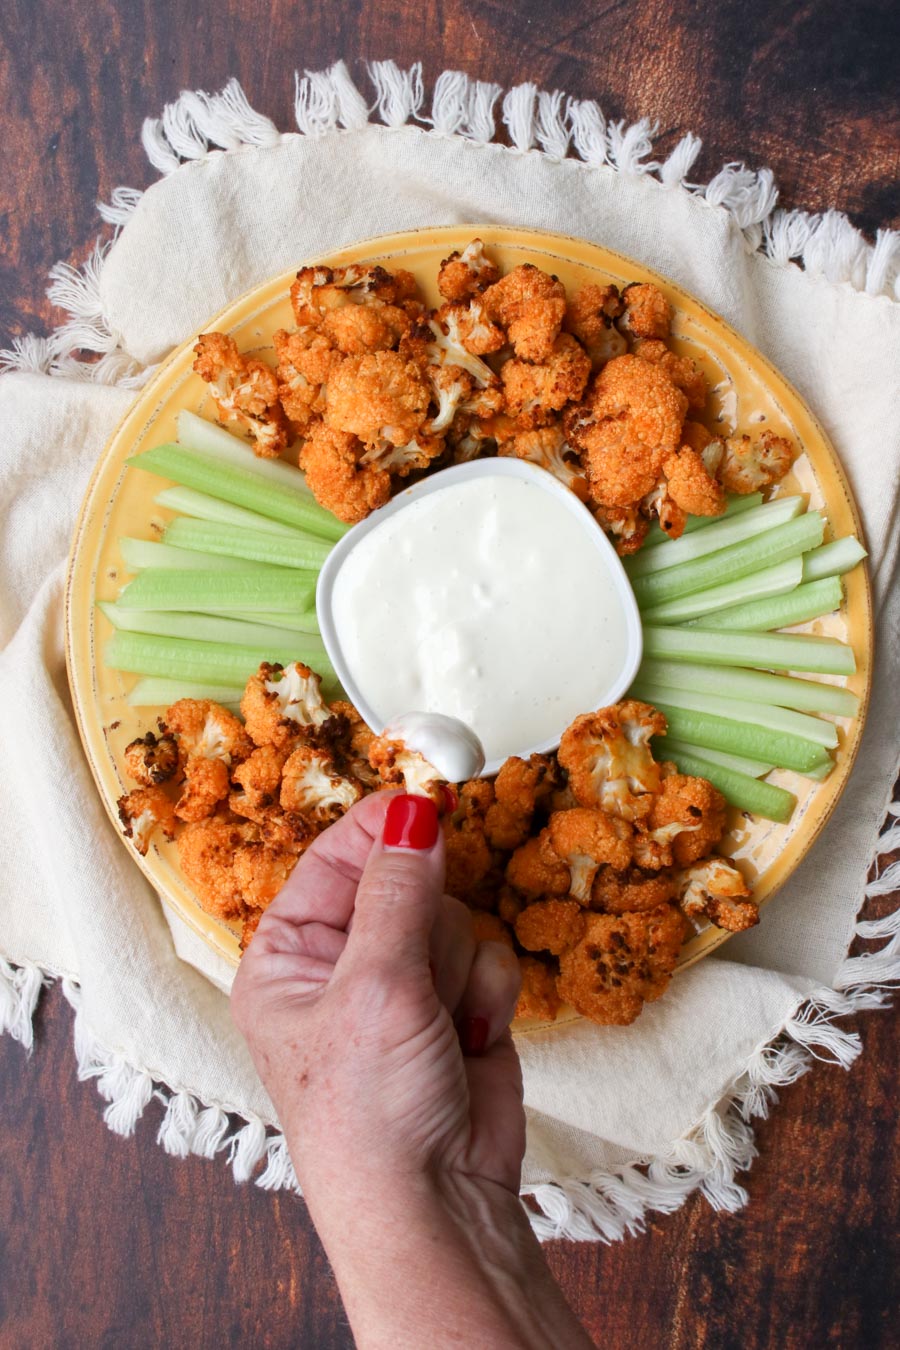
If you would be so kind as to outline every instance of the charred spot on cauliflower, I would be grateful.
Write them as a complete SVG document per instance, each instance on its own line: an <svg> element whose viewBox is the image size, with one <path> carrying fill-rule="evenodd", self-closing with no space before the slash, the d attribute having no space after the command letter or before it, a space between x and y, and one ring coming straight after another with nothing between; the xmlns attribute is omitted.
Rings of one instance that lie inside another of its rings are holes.
<svg viewBox="0 0 900 1350"><path fill-rule="evenodd" d="M124 833L132 842L135 848L142 856L146 855L153 832L158 827L169 841L175 836L175 817L173 804L160 786L150 786L135 789L119 798L117 802L118 813Z"/></svg>
<svg viewBox="0 0 900 1350"><path fill-rule="evenodd" d="M706 917L716 926L735 932L744 931L759 922L759 910L741 873L733 864L720 857L712 857L688 867L676 877L677 893L682 910L691 919L698 920Z"/></svg>
<svg viewBox="0 0 900 1350"><path fill-rule="evenodd" d="M284 765L280 793L280 804L285 811L303 815L323 826L343 814L362 796L362 788L355 780L342 776L328 753L309 744L301 744L294 749Z"/></svg>
<svg viewBox="0 0 900 1350"><path fill-rule="evenodd" d="M795 448L789 440L770 431L765 431L753 440L748 436L732 437L725 439L725 451L720 473L721 482L726 491L741 494L749 494L778 482L789 472L796 455Z"/></svg>
<svg viewBox="0 0 900 1350"><path fill-rule="evenodd" d="M452 302L465 301L498 280L500 276L499 267L485 254L483 242L475 237L462 252L455 251L442 261L438 274L438 289L445 299Z"/></svg>
<svg viewBox="0 0 900 1350"><path fill-rule="evenodd" d="M321 678L302 663L295 662L285 667L279 664L263 663L256 674L247 682L240 708L249 734L256 746L272 745L280 749L298 735L311 735L328 723L331 713L320 692Z"/></svg>
<svg viewBox="0 0 900 1350"><path fill-rule="evenodd" d="M676 905L667 904L652 910L614 915L585 913L583 931L579 940L560 953L557 991L562 999L583 1015L602 1025L629 1025L640 1013L645 1003L659 998L667 987L686 933L686 921Z"/></svg>
<svg viewBox="0 0 900 1350"><path fill-rule="evenodd" d="M659 794L655 797L649 819L650 830L654 830L676 823L696 827L679 833L673 838L672 849L675 863L682 867L706 857L719 842L724 834L726 822L726 801L720 792L705 779L687 776L676 773L664 778Z"/></svg>
<svg viewBox="0 0 900 1350"><path fill-rule="evenodd" d="M179 769L179 754L177 742L164 728L159 736L149 732L131 742L125 749L124 760L126 771L138 784L144 787L157 786L174 778Z"/></svg>

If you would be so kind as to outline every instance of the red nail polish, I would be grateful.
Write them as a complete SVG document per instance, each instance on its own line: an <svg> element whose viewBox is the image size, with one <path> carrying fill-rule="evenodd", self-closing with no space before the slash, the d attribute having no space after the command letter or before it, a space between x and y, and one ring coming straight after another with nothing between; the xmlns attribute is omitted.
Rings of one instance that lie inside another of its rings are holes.
<svg viewBox="0 0 900 1350"><path fill-rule="evenodd" d="M442 793L444 801L444 809L445 813L451 814L458 808L459 802L459 797L454 787L449 784L442 784Z"/></svg>
<svg viewBox="0 0 900 1350"><path fill-rule="evenodd" d="M478 1057L483 1053L486 1047L489 1028L488 1020L482 1017L470 1017L462 1020L458 1032L462 1050L465 1056Z"/></svg>
<svg viewBox="0 0 900 1350"><path fill-rule="evenodd" d="M386 812L383 836L384 845L389 848L399 848L425 851L433 847L438 838L439 824L437 808L430 798L411 794L403 794L391 799Z"/></svg>

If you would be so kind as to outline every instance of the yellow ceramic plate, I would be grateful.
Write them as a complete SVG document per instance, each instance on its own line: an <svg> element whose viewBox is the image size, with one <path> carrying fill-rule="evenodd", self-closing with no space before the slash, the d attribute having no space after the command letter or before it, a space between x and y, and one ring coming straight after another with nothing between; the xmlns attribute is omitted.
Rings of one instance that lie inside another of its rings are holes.
<svg viewBox="0 0 900 1350"><path fill-rule="evenodd" d="M827 512L831 538L862 531L858 515L837 457L811 412L778 372L733 329L673 283L616 253L566 236L486 225L445 227L370 239L322 259L298 259L298 266L315 260L335 266L365 261L406 267L416 275L430 304L440 303L435 280L440 261L477 235L487 242L504 270L527 260L559 276L569 291L586 282L653 281L675 306L674 346L704 367L712 391L710 423L726 433L766 428L792 436L805 452L778 491L808 493L811 505ZM81 511L70 560L66 598L67 653L74 703L85 750L105 806L119 829L115 801L133 785L121 776L122 751L132 739L154 725L156 710L131 708L124 697L137 677L103 667L102 650L112 630L94 602L114 599L129 576L116 545L122 535L157 538L172 514L152 502L162 483L124 468L127 456L175 438L175 415L185 408L213 417L216 413L205 384L192 371L192 337L163 364L119 427L97 465ZM858 566L846 580L846 602L839 613L805 626L808 631L836 636L853 644L858 670L851 678L840 681L861 697L861 712L854 721L839 720L840 744L833 773L821 785L785 771L771 777L797 794L798 805L788 825L735 816L724 848L739 860L761 904L769 899L791 874L826 823L847 780L861 735L869 688L872 632L869 585L865 569ZM230 306L204 327L232 333L241 351L270 357L273 331L293 324L288 295L293 271L263 284ZM221 955L235 964L240 956L236 931L203 912L180 872L175 845L157 841L137 862L164 900ZM680 964L687 965L720 945L729 935L710 926L685 945Z"/></svg>

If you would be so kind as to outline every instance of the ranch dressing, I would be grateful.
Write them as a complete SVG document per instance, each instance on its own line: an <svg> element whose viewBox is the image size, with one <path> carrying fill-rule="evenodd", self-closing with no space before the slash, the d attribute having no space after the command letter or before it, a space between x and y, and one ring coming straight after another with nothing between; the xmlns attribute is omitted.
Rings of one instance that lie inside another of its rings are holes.
<svg viewBox="0 0 900 1350"><path fill-rule="evenodd" d="M409 501L362 535L344 558L334 579L331 601L334 626L350 676L382 726L409 711L443 714L465 723L481 741L488 763L553 745L576 714L598 707L626 665L626 612L611 575L612 562L596 542L599 529L586 512L576 515L564 501L535 481L499 474L453 483Z"/></svg>

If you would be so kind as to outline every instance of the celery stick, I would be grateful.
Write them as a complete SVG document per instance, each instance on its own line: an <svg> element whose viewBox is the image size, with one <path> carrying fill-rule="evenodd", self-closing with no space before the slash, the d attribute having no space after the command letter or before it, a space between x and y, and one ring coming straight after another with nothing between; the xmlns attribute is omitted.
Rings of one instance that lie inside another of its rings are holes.
<svg viewBox="0 0 900 1350"><path fill-rule="evenodd" d="M666 545L647 552L643 549L625 561L626 570L633 579L689 562L745 541L792 520L804 512L807 500L799 495L775 500L753 509L717 518L705 528L686 533L676 540L668 540Z"/></svg>
<svg viewBox="0 0 900 1350"><path fill-rule="evenodd" d="M220 615L178 611L131 610L119 603L98 602L98 607L117 629L144 634L216 642L226 644L258 647L290 645L294 639L284 628L257 621L250 622ZM319 639L304 633L301 640L305 648L313 649L318 642L323 657L325 650Z"/></svg>
<svg viewBox="0 0 900 1350"><path fill-rule="evenodd" d="M159 492L154 500L160 505L192 518L254 528L290 538L295 538L298 532L292 527L269 519L264 516L185 487L173 487Z"/></svg>
<svg viewBox="0 0 900 1350"><path fill-rule="evenodd" d="M229 707L239 706L244 690L244 686L237 686L191 682L159 677L147 677L138 680L126 696L127 703L132 706L156 706L167 707L181 699L209 699Z"/></svg>
<svg viewBox="0 0 900 1350"><path fill-rule="evenodd" d="M834 761L830 759L815 768L806 771L805 776L817 781L824 781L830 774L834 767Z"/></svg>
<svg viewBox="0 0 900 1350"><path fill-rule="evenodd" d="M839 577L834 576L798 586L787 594L776 594L729 607L694 620L689 626L701 626L707 629L740 631L745 632L779 629L803 623L839 609L843 599L843 588Z"/></svg>
<svg viewBox="0 0 900 1350"><path fill-rule="evenodd" d="M158 568L209 571L245 571L253 565L236 559L190 551L162 543L121 536L118 541L119 550L128 568L133 571L140 571L146 568Z"/></svg>
<svg viewBox="0 0 900 1350"><path fill-rule="evenodd" d="M744 665L757 668L841 675L853 674L857 666L852 648L836 639L798 634L718 632L699 627L683 628L648 627L643 628L643 648L645 656L697 662L706 665Z"/></svg>
<svg viewBox="0 0 900 1350"><path fill-rule="evenodd" d="M799 555L821 542L825 523L819 512L808 512L798 518L705 556L634 580L633 589L638 605L644 609L745 576Z"/></svg>
<svg viewBox="0 0 900 1350"><path fill-rule="evenodd" d="M176 417L178 442L185 447L234 465L250 469L259 476L275 484L279 484L312 497L302 472L295 466L281 459L260 457L255 454L249 441L230 433L216 423L183 408Z"/></svg>
<svg viewBox="0 0 900 1350"><path fill-rule="evenodd" d="M205 683L219 683L242 686L263 662L287 664L293 661L303 661L321 674L333 675L333 669L318 647L310 651L301 640L291 637L279 648L268 645L263 648L238 646L117 631L108 642L105 651L105 664L109 667L142 675L161 676Z"/></svg>
<svg viewBox="0 0 900 1350"><path fill-rule="evenodd" d="M770 773L775 766L717 750L700 748L685 742L678 741L668 736L655 741L655 757L661 761L671 757L670 751L678 750L689 755L707 760L736 772L758 778Z"/></svg>
<svg viewBox="0 0 900 1350"><path fill-rule="evenodd" d="M125 587L119 597L125 609L185 610L229 614L233 609L254 610L277 610L290 613L302 612L308 607L315 589L315 575L278 568L241 571L217 572L147 568Z"/></svg>
<svg viewBox="0 0 900 1350"><path fill-rule="evenodd" d="M263 616L267 625L271 627L304 633L316 634L320 632L317 614L315 609L310 609L296 615L281 613L264 612ZM228 611L232 618L256 623L261 615L257 612L241 611Z"/></svg>
<svg viewBox="0 0 900 1350"><path fill-rule="evenodd" d="M786 790L758 780L754 777L736 771L703 756L701 752L694 754L667 744L668 737L653 741L654 754L659 759L670 759L675 762L680 772L689 776L707 778L735 808L782 823L788 822L796 804L796 797Z"/></svg>
<svg viewBox="0 0 900 1350"><path fill-rule="evenodd" d="M747 608L747 602L782 596L798 587L803 569L802 559L798 556L738 579L658 605L642 612L642 619L649 623L675 624L699 618L721 609Z"/></svg>
<svg viewBox="0 0 900 1350"><path fill-rule="evenodd" d="M854 536L846 536L812 550L803 556L803 583L813 582L829 577L841 575L849 571L868 554L866 550Z"/></svg>
<svg viewBox="0 0 900 1350"><path fill-rule="evenodd" d="M692 692L651 685L639 680L631 687L634 696L655 706L660 702L681 709L710 714L764 728L770 731L800 737L830 749L838 745L838 734L834 724L812 715L782 708L778 706L755 703L714 695L707 692Z"/></svg>
<svg viewBox="0 0 900 1350"><path fill-rule="evenodd" d="M712 666L677 660L656 660L649 658L643 662L637 678L644 682L663 687L699 692L705 691L723 696L814 712L823 712L842 717L853 717L858 710L858 697L849 690L830 684L735 667Z"/></svg>
<svg viewBox="0 0 900 1350"><path fill-rule="evenodd" d="M654 701L654 706L666 716L669 730L676 740L688 741L700 747L722 750L749 758L770 761L780 767L789 768L801 773L822 764L829 755L824 748L806 739L702 712L679 708L661 701Z"/></svg>
<svg viewBox="0 0 900 1350"><path fill-rule="evenodd" d="M346 528L304 492L261 477L254 468L231 463L173 444L164 444L129 458L128 464L284 523L334 541L346 533Z"/></svg>
<svg viewBox="0 0 900 1350"><path fill-rule="evenodd" d="M261 531L180 517L171 522L165 533L165 542L186 549L227 556L289 568L314 571L320 570L332 547L330 543L308 536L297 535L291 540Z"/></svg>
<svg viewBox="0 0 900 1350"><path fill-rule="evenodd" d="M718 516L688 516L683 533L686 535L705 528L715 523L734 517L763 504L762 492L744 495L733 495L728 498L725 511ZM642 549L653 548L661 544L673 542L668 534L655 521L642 545Z"/></svg>

